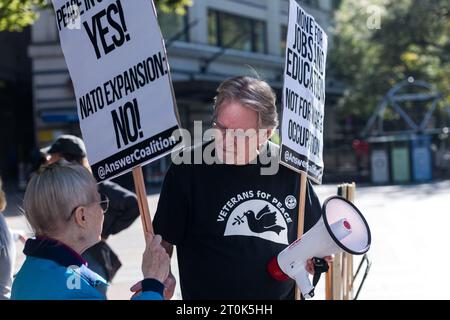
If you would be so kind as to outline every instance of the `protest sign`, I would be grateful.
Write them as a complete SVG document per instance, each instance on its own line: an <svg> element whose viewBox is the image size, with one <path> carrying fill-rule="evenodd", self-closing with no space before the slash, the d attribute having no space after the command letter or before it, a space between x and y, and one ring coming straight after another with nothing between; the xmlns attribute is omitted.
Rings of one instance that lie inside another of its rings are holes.
<svg viewBox="0 0 450 320"><path fill-rule="evenodd" d="M290 0L288 27L286 46L285 67L282 106L282 118L280 158L282 164L299 173L300 173L300 185L297 234L298 238L302 238L304 227L304 216L307 181L307 177L321 184L323 169L323 128L324 116L326 59L328 42L326 33L316 22L313 16L309 15L299 6L295 0ZM300 299L300 291L296 289L296 300Z"/></svg>
<svg viewBox="0 0 450 320"><path fill-rule="evenodd" d="M73 0L69 1L53 0L57 26L60 37L61 45L74 87L81 130L94 176L100 181L114 177L162 157L180 146L180 141L172 135L179 125L165 48L152 1L146 0L125 1L121 0Z"/></svg>
<svg viewBox="0 0 450 320"><path fill-rule="evenodd" d="M174 131L179 128L176 106L166 53L153 2L149 0L135 0L131 1L119 0L53 0L56 22L59 33L61 45L73 84L81 130L94 176L99 182L132 171L145 234L153 233L142 171L142 165L158 159L177 149L182 147L179 135L175 136Z"/></svg>
<svg viewBox="0 0 450 320"><path fill-rule="evenodd" d="M323 29L318 25L313 16L306 13L295 1L291 0L290 4L284 79L282 114L283 114L281 136L281 163L298 172L304 172L317 183L321 183L323 171L323 134L325 91L325 77L327 46L327 36Z"/></svg>

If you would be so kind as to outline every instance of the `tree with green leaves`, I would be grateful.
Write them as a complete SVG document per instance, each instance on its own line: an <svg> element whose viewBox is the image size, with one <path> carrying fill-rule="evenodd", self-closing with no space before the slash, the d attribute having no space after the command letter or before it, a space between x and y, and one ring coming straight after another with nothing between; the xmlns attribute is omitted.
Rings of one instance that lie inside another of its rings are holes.
<svg viewBox="0 0 450 320"><path fill-rule="evenodd" d="M39 16L39 10L40 10L49 6L50 0L0 0L0 31L8 30L9 31L20 31L24 28L32 24ZM155 0L155 3L160 11L167 13L172 12L179 14L185 14L185 7L192 5L192 0Z"/></svg>
<svg viewBox="0 0 450 320"><path fill-rule="evenodd" d="M0 31L6 30L13 31L21 31L25 27L33 23L37 19L38 15L38 10L46 5L46 0L0 0Z"/></svg>
<svg viewBox="0 0 450 320"><path fill-rule="evenodd" d="M346 89L338 104L339 114L345 118L352 117L353 122L363 126L383 97L393 85L410 77L430 83L439 91L443 93L445 98L440 104L441 110L450 104L450 35L449 4L448 0L342 0L336 12L334 36L334 46L330 53L331 74L345 85Z"/></svg>

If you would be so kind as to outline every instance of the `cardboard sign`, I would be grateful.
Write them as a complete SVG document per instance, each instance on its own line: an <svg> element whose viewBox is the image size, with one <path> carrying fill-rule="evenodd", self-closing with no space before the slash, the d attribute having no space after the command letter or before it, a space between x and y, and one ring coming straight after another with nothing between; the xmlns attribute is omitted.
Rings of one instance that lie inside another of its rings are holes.
<svg viewBox="0 0 450 320"><path fill-rule="evenodd" d="M295 1L291 0L290 4L284 79L282 112L283 116L281 132L281 163L286 166L298 172L304 172L317 183L321 183L323 172L323 130L325 95L325 78L326 60L328 40L326 34L311 15L307 14Z"/></svg>
<svg viewBox="0 0 450 320"><path fill-rule="evenodd" d="M100 181L120 175L129 171L133 168L153 161L181 147L181 141L172 134L179 127L176 106L165 48L152 1L146 0L83 0L53 0L57 24L62 48L74 87L81 130L94 176Z"/></svg>

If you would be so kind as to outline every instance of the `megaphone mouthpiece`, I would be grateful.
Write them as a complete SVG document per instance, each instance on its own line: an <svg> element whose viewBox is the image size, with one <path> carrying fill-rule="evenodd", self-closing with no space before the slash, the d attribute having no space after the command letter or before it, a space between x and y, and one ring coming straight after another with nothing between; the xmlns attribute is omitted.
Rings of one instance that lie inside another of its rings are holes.
<svg viewBox="0 0 450 320"><path fill-rule="evenodd" d="M338 221L330 225L330 228L337 239L337 240L341 241L346 237L352 233L351 225L350 224L346 218L343 218Z"/></svg>

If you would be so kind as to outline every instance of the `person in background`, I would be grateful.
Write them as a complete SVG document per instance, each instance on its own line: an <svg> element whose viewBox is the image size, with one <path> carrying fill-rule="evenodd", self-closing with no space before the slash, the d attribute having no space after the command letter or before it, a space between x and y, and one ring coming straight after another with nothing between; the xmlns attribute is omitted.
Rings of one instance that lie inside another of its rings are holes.
<svg viewBox="0 0 450 320"><path fill-rule="evenodd" d="M84 252L83 258L87 260L91 269L103 277L110 283L121 266L121 263L118 257L106 242L109 236L116 234L130 226L139 215L139 209L136 195L132 192L111 181L104 181L98 184L98 188L99 192L107 197L110 201L108 213L103 222L102 240ZM91 171L86 154L86 150L83 140L73 135L62 135L49 147L44 150L48 155L46 164L51 164L63 159L70 162L74 162L81 165L89 171ZM106 287L101 287L102 292L106 294Z"/></svg>
<svg viewBox="0 0 450 320"><path fill-rule="evenodd" d="M15 245L13 241L13 237L7 225L4 217L1 212L5 210L6 206L6 197L4 192L2 188L2 181L0 177L0 300L9 299L12 281L12 277L13 273L16 254L15 249Z"/></svg>
<svg viewBox="0 0 450 320"><path fill-rule="evenodd" d="M107 297L98 288L107 285L106 280L87 267L87 262L80 255L101 240L102 227L108 200L103 200L97 190L96 182L91 173L82 166L63 161L44 166L32 177L27 186L24 198L24 214L35 234L35 238L26 241L24 252L27 258L13 281L11 299L26 300L103 300ZM163 300L164 282L169 274L170 259L161 244L161 237L149 235L142 261L142 291L131 298L135 300Z"/></svg>
<svg viewBox="0 0 450 320"><path fill-rule="evenodd" d="M15 266L16 253L15 242L20 240L25 244L26 239L23 231L9 229L2 213L6 208L7 203L6 196L3 189L1 176L0 178L0 300L5 300L10 298L10 294L13 274Z"/></svg>

